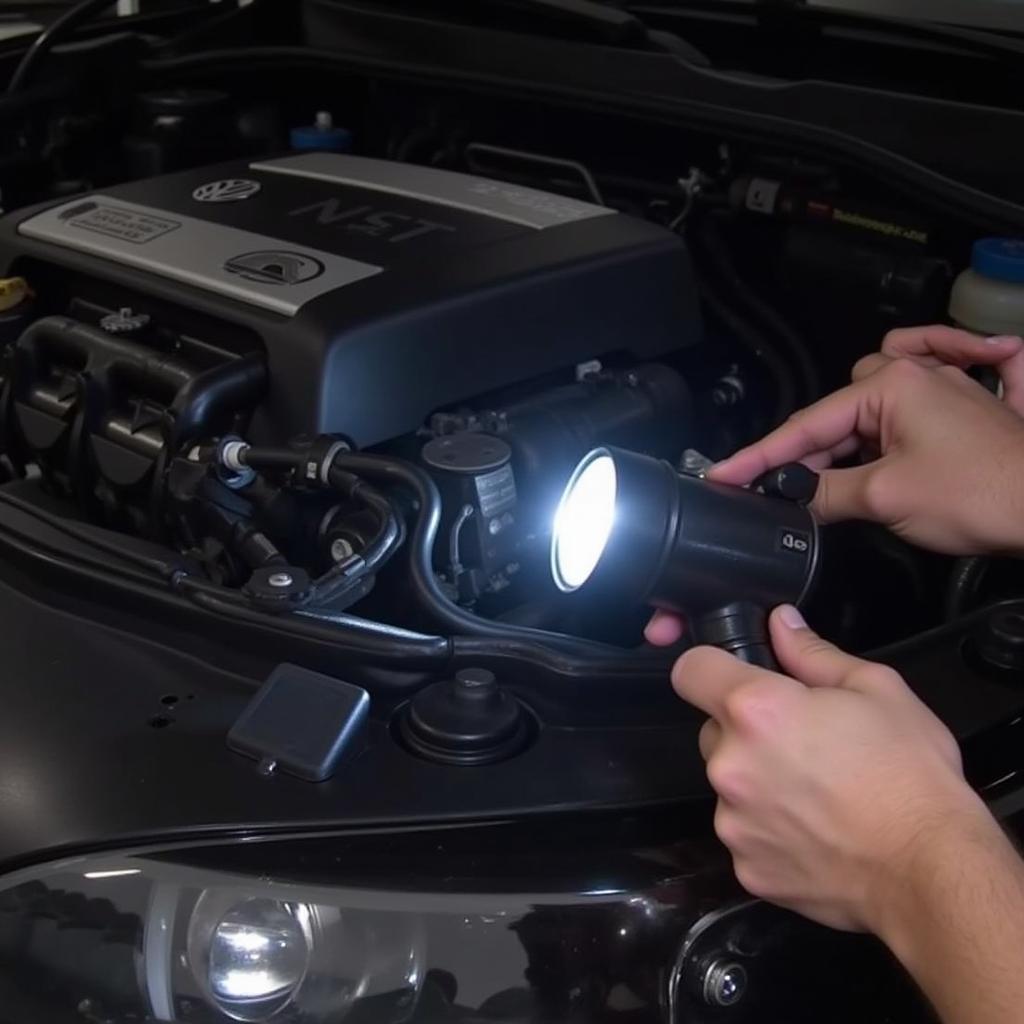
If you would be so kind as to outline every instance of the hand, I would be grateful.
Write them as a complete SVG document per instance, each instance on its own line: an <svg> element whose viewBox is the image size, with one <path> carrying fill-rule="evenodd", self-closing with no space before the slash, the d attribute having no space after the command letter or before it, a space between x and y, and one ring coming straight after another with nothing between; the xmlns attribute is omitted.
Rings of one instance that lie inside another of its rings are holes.
<svg viewBox="0 0 1024 1024"><path fill-rule="evenodd" d="M855 365L852 375L854 381L861 379L897 358L910 359L919 365L930 368L949 366L965 369L971 366L985 365L997 368L1002 384L1003 400L1018 414L1024 416L1024 340L1014 336L980 337L969 332L942 325L891 330L884 338L880 352L867 355Z"/></svg>
<svg viewBox="0 0 1024 1024"><path fill-rule="evenodd" d="M982 337L942 325L889 331L880 350L860 360L853 369L854 387L846 388L795 415L775 432L710 470L709 478L742 486L783 462L799 460L821 471L837 460L864 449L885 456L868 471L853 470L825 473L814 507L822 520L861 518L883 522L907 538L937 550L960 554L1024 548L1024 499L1010 493L1010 481L1000 476L1024 460L1024 447L1014 421L999 412L985 422L995 402L961 373L946 369L944 384L913 369L963 368L973 365L993 365L1000 371L1005 405L1024 418L1024 342L1018 337ZM645 637L657 647L676 644L686 629L680 616L659 610L648 625Z"/></svg>
<svg viewBox="0 0 1024 1024"><path fill-rule="evenodd" d="M951 734L892 669L847 655L810 632L794 607L784 606L774 611L770 623L773 646L781 665L793 678L746 665L722 650L697 647L680 657L671 676L678 695L712 716L699 734L710 782L719 796L714 829L732 854L737 879L751 893L836 928L884 933L893 898L912 875L917 855L934 828L960 820L992 823L984 806L963 780L959 750Z"/></svg>
<svg viewBox="0 0 1024 1024"><path fill-rule="evenodd" d="M771 434L712 468L708 477L726 483L745 485L770 468L799 459L822 473L812 508L823 523L854 518L882 523L906 539L932 550L958 555L1024 552L1024 421L961 371L948 367L928 369L900 358L798 413ZM881 457L866 464L844 469L828 469L834 461L863 448L877 451Z"/></svg>

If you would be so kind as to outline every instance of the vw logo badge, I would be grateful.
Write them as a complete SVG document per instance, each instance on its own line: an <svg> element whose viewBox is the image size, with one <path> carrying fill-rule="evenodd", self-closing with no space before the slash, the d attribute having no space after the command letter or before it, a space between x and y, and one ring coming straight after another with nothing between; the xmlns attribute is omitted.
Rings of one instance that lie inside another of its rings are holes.
<svg viewBox="0 0 1024 1024"><path fill-rule="evenodd" d="M196 188L192 193L192 197L195 201L219 203L240 201L248 199L257 194L261 189L261 184L257 181L249 179L224 179L206 183Z"/></svg>
<svg viewBox="0 0 1024 1024"><path fill-rule="evenodd" d="M318 277L324 273L324 265L314 257L291 251L256 251L232 257L223 265L226 271L257 283L275 285L291 285L300 284Z"/></svg>

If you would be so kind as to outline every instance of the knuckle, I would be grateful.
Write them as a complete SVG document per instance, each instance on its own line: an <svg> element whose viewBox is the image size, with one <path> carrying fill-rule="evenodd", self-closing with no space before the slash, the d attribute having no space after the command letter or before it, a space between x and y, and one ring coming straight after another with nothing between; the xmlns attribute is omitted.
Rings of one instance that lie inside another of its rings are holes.
<svg viewBox="0 0 1024 1024"><path fill-rule="evenodd" d="M726 713L731 721L741 727L757 727L773 717L775 699L768 684L760 679L739 686L726 696L723 705Z"/></svg>
<svg viewBox="0 0 1024 1024"><path fill-rule="evenodd" d="M869 375L888 363L887 355L876 353L861 358L854 365L851 374L852 380L857 381Z"/></svg>
<svg viewBox="0 0 1024 1024"><path fill-rule="evenodd" d="M769 894L760 873L755 864L744 858L733 858L733 868L735 876L742 888L752 896L766 898Z"/></svg>
<svg viewBox="0 0 1024 1024"><path fill-rule="evenodd" d="M916 387L927 375L928 371L913 360L900 358L893 360L879 372L885 374L886 379L898 387Z"/></svg>
<svg viewBox="0 0 1024 1024"><path fill-rule="evenodd" d="M698 737L698 747L705 760L708 760L718 742L721 732L720 727L714 719L709 719L700 729Z"/></svg>
<svg viewBox="0 0 1024 1024"><path fill-rule="evenodd" d="M865 513L872 519L885 519L892 501L892 490L891 483L885 474L878 472L872 472L865 476L862 488L861 500Z"/></svg>
<svg viewBox="0 0 1024 1024"><path fill-rule="evenodd" d="M799 643L800 645L799 650L801 654L810 658L817 658L836 654L836 649L833 644L814 634L810 634L800 639Z"/></svg>
<svg viewBox="0 0 1024 1024"><path fill-rule="evenodd" d="M888 693L900 692L906 690L906 685L901 675L895 670L887 666L870 662L861 662L853 670L850 675L850 681L856 686Z"/></svg>
<svg viewBox="0 0 1024 1024"><path fill-rule="evenodd" d="M671 673L671 680L674 687L678 690L685 685L686 681L691 677L699 676L707 672L711 661L708 648L696 647L685 652L676 660Z"/></svg>
<svg viewBox="0 0 1024 1024"><path fill-rule="evenodd" d="M742 802L748 794L748 788L747 781L741 769L728 760L720 756L712 756L707 763L706 773L708 780L712 787L719 796L730 803Z"/></svg>
<svg viewBox="0 0 1024 1024"><path fill-rule="evenodd" d="M721 842L732 851L741 845L741 828L739 820L735 814L728 811L720 802L716 808L713 825L715 833Z"/></svg>

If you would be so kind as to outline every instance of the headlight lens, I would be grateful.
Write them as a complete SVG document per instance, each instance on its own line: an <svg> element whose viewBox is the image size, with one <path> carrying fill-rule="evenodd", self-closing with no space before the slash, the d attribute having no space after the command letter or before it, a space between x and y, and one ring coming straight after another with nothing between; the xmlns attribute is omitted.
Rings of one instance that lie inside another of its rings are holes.
<svg viewBox="0 0 1024 1024"><path fill-rule="evenodd" d="M420 865L413 850L406 859L394 838L374 837L381 861L353 860L354 839L280 841L83 858L47 865L0 879L0 1003L12 1024L44 1019L58 1023L163 1021L330 1024L389 1024L507 1018L521 1022L604 1019L610 1007L627 1007L635 1024L662 1022L665 979L693 913L682 887L615 884L575 891L537 876L545 867L543 844L534 842L529 862L515 869L498 855L491 865L510 873L468 884L451 861L451 873L409 881ZM658 860L639 864L649 879L664 879L672 870ZM331 884L340 866L362 878L361 887Z"/></svg>
<svg viewBox="0 0 1024 1024"><path fill-rule="evenodd" d="M211 996L231 1017L244 1021L256 1021L266 1019L288 1002L300 985L308 968L311 951L310 908L303 904L284 903L266 899L251 899L236 905L216 925L201 956L208 964L208 980Z"/></svg>

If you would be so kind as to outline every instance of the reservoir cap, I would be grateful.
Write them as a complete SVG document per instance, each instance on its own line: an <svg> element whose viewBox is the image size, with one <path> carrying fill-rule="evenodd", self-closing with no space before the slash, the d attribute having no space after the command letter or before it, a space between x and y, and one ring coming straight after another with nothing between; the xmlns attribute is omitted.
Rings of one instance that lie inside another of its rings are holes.
<svg viewBox="0 0 1024 1024"><path fill-rule="evenodd" d="M353 136L349 130L335 125L332 114L327 111L318 111L314 124L292 128L290 134L290 145L293 150L308 152L312 151L344 153L350 151L353 146Z"/></svg>
<svg viewBox="0 0 1024 1024"><path fill-rule="evenodd" d="M1002 238L987 238L979 240L974 244L972 252L972 269L977 273L987 278L1024 284L1024 239Z"/></svg>

